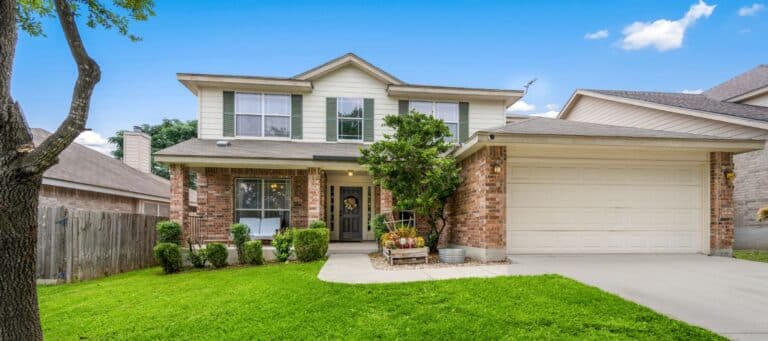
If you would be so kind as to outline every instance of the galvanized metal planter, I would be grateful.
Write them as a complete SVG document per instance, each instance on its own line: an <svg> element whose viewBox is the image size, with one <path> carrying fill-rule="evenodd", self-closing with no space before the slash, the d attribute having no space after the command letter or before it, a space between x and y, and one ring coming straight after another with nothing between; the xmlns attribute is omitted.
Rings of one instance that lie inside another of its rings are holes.
<svg viewBox="0 0 768 341"><path fill-rule="evenodd" d="M440 262L444 263L453 264L461 264L465 262L465 249L458 249L441 248L443 249L438 249L439 257Z"/></svg>

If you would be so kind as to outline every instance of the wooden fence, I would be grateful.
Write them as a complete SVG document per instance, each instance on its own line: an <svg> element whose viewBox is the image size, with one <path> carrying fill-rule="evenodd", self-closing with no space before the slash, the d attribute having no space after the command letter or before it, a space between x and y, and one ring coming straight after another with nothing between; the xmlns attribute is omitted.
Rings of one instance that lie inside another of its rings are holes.
<svg viewBox="0 0 768 341"><path fill-rule="evenodd" d="M135 214L68 209L63 207L40 207L38 214L37 273L38 280L48 281L69 282L99 278L118 273L155 265L153 254L153 247L156 241L155 223L168 218Z"/></svg>

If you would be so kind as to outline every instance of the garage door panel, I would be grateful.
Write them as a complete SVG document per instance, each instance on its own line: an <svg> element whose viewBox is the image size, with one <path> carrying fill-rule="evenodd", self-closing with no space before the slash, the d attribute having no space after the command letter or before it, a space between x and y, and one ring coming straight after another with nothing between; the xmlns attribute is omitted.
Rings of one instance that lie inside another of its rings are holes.
<svg viewBox="0 0 768 341"><path fill-rule="evenodd" d="M667 184L684 185L697 185L698 170L694 168L677 166L670 166L656 167L644 165L587 165L583 164L567 165L559 165L555 164L543 166L536 166L512 164L508 181L512 183L556 183L565 184L569 183L588 184L645 184L650 185L654 184L663 185Z"/></svg>
<svg viewBox="0 0 768 341"><path fill-rule="evenodd" d="M649 253L694 253L699 251L699 245L695 241L698 237L697 232L649 231L614 232L598 231L559 231L537 232L515 231L509 234L508 243L510 253L524 254L569 253L634 253L638 252Z"/></svg>
<svg viewBox="0 0 768 341"><path fill-rule="evenodd" d="M554 183L542 184L508 183L510 203L511 207L549 207L553 208L568 207L643 207L666 208L696 208L700 207L701 186L637 185L604 185L562 184Z"/></svg>
<svg viewBox="0 0 768 341"><path fill-rule="evenodd" d="M679 164L671 162L660 162L640 164L618 160L582 163L569 160L558 163L549 159L537 164L509 162L507 182L507 244L509 253L665 253L691 253L701 251L703 235L702 197L704 193L703 180L703 164Z"/></svg>

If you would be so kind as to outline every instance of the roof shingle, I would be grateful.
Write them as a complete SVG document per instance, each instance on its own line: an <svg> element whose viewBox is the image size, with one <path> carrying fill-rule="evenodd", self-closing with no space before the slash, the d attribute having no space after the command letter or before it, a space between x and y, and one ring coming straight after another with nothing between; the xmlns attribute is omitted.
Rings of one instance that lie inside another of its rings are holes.
<svg viewBox="0 0 768 341"><path fill-rule="evenodd" d="M756 67L708 90L702 94L717 101L725 101L730 99L764 87L768 87L768 64L764 64Z"/></svg>

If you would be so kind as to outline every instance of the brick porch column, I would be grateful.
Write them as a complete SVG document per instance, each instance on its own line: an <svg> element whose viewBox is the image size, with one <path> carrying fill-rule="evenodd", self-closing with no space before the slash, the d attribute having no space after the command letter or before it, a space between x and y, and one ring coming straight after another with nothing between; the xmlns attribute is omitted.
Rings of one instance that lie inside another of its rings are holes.
<svg viewBox="0 0 768 341"><path fill-rule="evenodd" d="M734 237L734 219L735 211L733 199L734 188L732 180L727 179L727 173L733 172L734 168L733 159L733 153L721 152L710 153L710 208L711 212L710 225L710 255L732 257Z"/></svg>
<svg viewBox="0 0 768 341"><path fill-rule="evenodd" d="M393 199L391 191L384 189L377 185L379 192L379 213L391 213L393 208Z"/></svg>
<svg viewBox="0 0 768 341"><path fill-rule="evenodd" d="M188 225L190 208L189 201L189 168L181 164L170 164L170 219L180 224L183 232L182 240L186 240L188 235L189 223Z"/></svg>
<svg viewBox="0 0 768 341"><path fill-rule="evenodd" d="M307 219L309 223L316 220L322 220L327 222L326 217L326 211L325 207L326 201L326 187L327 179L325 171L319 168L309 168L307 174L307 180L308 184L307 191L307 200L308 214Z"/></svg>

